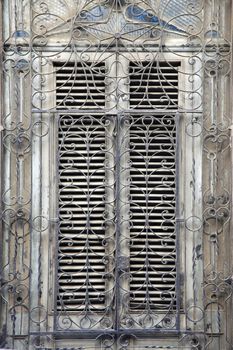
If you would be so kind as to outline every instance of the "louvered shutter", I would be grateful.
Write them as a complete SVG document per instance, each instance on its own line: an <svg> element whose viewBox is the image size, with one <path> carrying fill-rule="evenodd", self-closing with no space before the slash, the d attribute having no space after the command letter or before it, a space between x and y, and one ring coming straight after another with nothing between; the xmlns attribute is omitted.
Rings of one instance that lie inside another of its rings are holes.
<svg viewBox="0 0 233 350"><path fill-rule="evenodd" d="M129 72L130 82L130 107L134 109L142 109L146 110L150 109L161 110L173 110L177 109L178 103L178 72L179 62L165 62L161 61L151 62L146 61L142 62L130 62Z"/></svg>
<svg viewBox="0 0 233 350"><path fill-rule="evenodd" d="M105 234L104 212L106 207L104 202L105 194L105 171L104 167L105 161L105 154L103 148L105 141L105 135L104 120L101 114L94 115L71 113L59 116L59 155L59 209L60 221L59 225L58 270L58 309L70 311L96 308L101 309L105 302L104 298L105 292L105 266L103 258L105 254L104 242ZM105 101L104 64L87 63L78 63L56 64L57 104L60 108L93 108L97 106L104 106Z"/></svg>
<svg viewBox="0 0 233 350"><path fill-rule="evenodd" d="M130 145L127 151L131 165L129 173L131 179L129 205L131 214L130 223L130 290L130 306L133 311L145 306L145 300L149 301L151 306L163 309L176 303L176 239L175 226L176 192L175 184L176 170L175 158L176 146L176 126L174 113L153 113L153 110L176 109L178 101L178 72L179 62L129 62L129 79L130 109L145 110L152 113L139 113L130 117L129 137ZM104 126L104 117L100 114L94 115L70 113L59 116L59 204L60 222L59 226L58 281L58 310L84 310L88 297L89 309L96 308L100 310L104 308L106 287L104 277L107 273L103 258L106 252L104 247L105 229L104 213L106 196L105 179L106 174L105 167L106 155L103 146L106 140L106 130ZM87 109L105 106L105 65L101 63L69 63L68 64L56 63L57 104L60 109L68 108Z"/></svg>
<svg viewBox="0 0 233 350"><path fill-rule="evenodd" d="M92 109L106 106L105 105L105 65L103 62L99 63L87 62L84 61L80 62L76 62L56 63L56 103L57 107L63 108Z"/></svg>
<svg viewBox="0 0 233 350"><path fill-rule="evenodd" d="M152 307L164 309L176 303L175 297L176 275L176 241L175 226L176 192L175 184L176 170L176 133L175 114L157 113L156 111L163 108L175 110L178 102L178 70L179 62L141 62L130 64L130 107L138 109L155 109L155 113L136 116L131 118L130 135L130 159L131 163L130 210L131 214L130 235L131 242L130 247L130 286L131 300L130 305L133 310L143 308L148 304Z"/></svg>

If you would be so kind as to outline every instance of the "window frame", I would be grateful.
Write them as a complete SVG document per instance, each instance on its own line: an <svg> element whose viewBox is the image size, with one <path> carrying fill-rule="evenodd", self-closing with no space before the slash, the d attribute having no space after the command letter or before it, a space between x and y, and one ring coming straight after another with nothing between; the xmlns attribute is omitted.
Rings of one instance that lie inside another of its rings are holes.
<svg viewBox="0 0 233 350"><path fill-rule="evenodd" d="M187 217L191 219L193 212L193 206L197 202L189 204L189 197L193 196L190 183L191 184L193 180L192 171L194 171L186 161L192 154L195 148L196 159L195 170L201 186L202 176L201 163L202 159L201 154L202 147L201 140L194 140L186 134L187 125L191 123L191 108L188 104L182 91L186 91L187 81L179 73L179 105L183 108L177 114L179 121L180 129L178 141L179 145L178 159L179 165L179 172L185 179L184 183L180 175L177 183L180 198L179 202L176 222L176 226L178 231L177 240L177 246L178 252L177 256L179 273L177 275L177 288L183 289L183 296L178 297L177 303L180 304L180 312L178 312L178 318L177 329L173 329L175 334L180 329L193 327L193 319L192 312L195 308L188 304L189 299L192 299L193 293L193 279L191 275L192 268L189 263L189 257L193 255L194 246L198 244L202 241L202 230L200 226L197 237L194 242L192 237L187 237L186 233L187 229ZM54 271L57 271L56 251L58 250L57 243L54 238L57 234L57 227L58 213L56 204L58 200L57 195L58 191L55 179L59 178L56 168L57 159L55 158L57 146L57 128L53 126L58 122L60 111L52 109L52 105L56 105L55 98L55 90L56 78L53 69L53 62L66 62L70 57L70 53L62 53L62 55L55 55L50 61L50 72L47 67L45 73L50 74L45 86L45 90L53 91L53 99L48 99L50 104L44 105L42 101L42 115L38 110L38 118L42 118L42 122L49 123L48 145L45 141L42 147L42 153L46 159L46 150L49 146L51 163L49 167L50 176L45 185L47 189L47 199L43 200L43 207L49 209L50 226L44 233L47 231L48 239L43 242L44 248L50 241L50 250L49 254L55 258L55 262L49 268L48 274L52 273L51 279L42 291L42 298L46 301L48 291L47 287L56 279ZM163 53L160 55L166 62L175 61L180 61L181 65L181 72L187 72L188 58L181 58L177 59L176 53ZM51 315L49 323L52 325L52 319L55 314L56 298L52 297L49 303L49 315ZM42 164L42 173L44 179L48 178L48 168ZM200 190L198 194L198 201L201 209L202 194ZM43 65L36 68L40 70L42 75L44 74ZM145 59L146 53L139 53L138 56ZM190 309L189 315L182 310ZM107 112L110 114L117 111L114 109ZM114 61L114 58L110 52L111 60ZM45 259L44 268L48 260ZM80 332L77 330L72 330L72 332ZM103 59L103 53L99 54ZM199 279L199 285L203 281ZM93 57L90 53L88 57ZM96 58L96 53L92 55ZM36 242L32 243L37 245ZM35 279L37 278L35 273Z"/></svg>

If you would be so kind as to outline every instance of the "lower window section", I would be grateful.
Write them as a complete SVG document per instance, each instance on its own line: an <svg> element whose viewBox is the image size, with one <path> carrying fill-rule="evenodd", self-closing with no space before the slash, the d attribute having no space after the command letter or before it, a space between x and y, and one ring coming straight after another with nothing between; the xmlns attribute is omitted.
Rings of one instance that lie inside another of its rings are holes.
<svg viewBox="0 0 233 350"><path fill-rule="evenodd" d="M130 306L132 310L151 308L165 310L175 305L176 256L175 213L175 173L176 129L174 116L143 116L132 118L130 125L130 196L129 201L130 211Z"/></svg>
<svg viewBox="0 0 233 350"><path fill-rule="evenodd" d="M103 146L105 142L105 130L103 118L70 115L61 117L59 121L59 243L59 251L58 255L59 267L58 277L59 279L58 310L76 312L101 310L105 309L106 289L106 264L107 254L105 244L106 237L105 232L106 228L104 216L105 210L105 159L106 155Z"/></svg>
<svg viewBox="0 0 233 350"><path fill-rule="evenodd" d="M103 116L98 114L68 115L60 115L58 128L59 138L58 151L59 195L58 269L57 276L57 307L58 329L109 329L117 327L128 328L176 328L176 302L177 298L176 283L176 231L175 227L176 197L176 118L172 113L166 115L149 113L144 115Z"/></svg>

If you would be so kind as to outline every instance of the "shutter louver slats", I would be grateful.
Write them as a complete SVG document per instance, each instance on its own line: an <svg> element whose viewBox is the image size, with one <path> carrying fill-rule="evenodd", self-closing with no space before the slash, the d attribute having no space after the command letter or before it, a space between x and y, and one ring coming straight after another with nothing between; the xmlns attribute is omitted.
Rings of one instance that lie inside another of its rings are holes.
<svg viewBox="0 0 233 350"><path fill-rule="evenodd" d="M178 68L180 64L179 62L149 62L148 61L137 63L131 62L129 68L130 90L130 107L140 109L177 109L178 103Z"/></svg>
<svg viewBox="0 0 233 350"><path fill-rule="evenodd" d="M60 128L59 132L63 143L60 143L60 162L59 166L60 180L60 225L59 248L59 296L58 305L61 309L72 310L78 310L86 308L86 303L85 299L88 294L89 301L89 308L102 308L104 303L105 283L104 279L105 269L102 259L105 253L105 249L103 245L103 241L105 234L103 215L105 208L103 204L103 199L105 192L104 183L105 173L103 167L105 159L105 155L103 151L97 151L97 144L103 144L102 136L92 144L91 137L87 143L85 131L91 135L92 131L81 122L82 116L77 116L72 118L72 123L77 125L77 130L69 130L63 125L67 123L63 118L64 124L60 122ZM92 129L99 130L101 135L103 129L97 122L92 124ZM90 147L91 152L82 152L82 148ZM72 150L71 141L75 146L76 150ZM89 202L86 196L90 196ZM73 135L70 141L70 135Z"/></svg>
<svg viewBox="0 0 233 350"><path fill-rule="evenodd" d="M68 108L85 109L104 108L105 106L105 63L75 62L67 62L65 63L56 63L56 95L58 108Z"/></svg>
<svg viewBox="0 0 233 350"><path fill-rule="evenodd" d="M59 213L60 217L59 232L58 273L58 291L57 310L64 311L100 310L104 308L105 300L105 282L106 266L103 261L105 254L105 248L103 243L105 236L105 227L104 216L105 206L103 200L105 193L104 181L105 177L105 152L101 148L105 143L105 131L102 116L79 115L70 113L60 116L58 133L59 151ZM62 109L66 108L85 109L105 106L105 85L104 81L105 67L104 63L73 63L69 62L65 64L56 63L57 105Z"/></svg>
<svg viewBox="0 0 233 350"><path fill-rule="evenodd" d="M159 309L164 309L175 303L176 259L175 224L175 151L174 116L166 117L168 126L163 125L162 116L148 117L135 117L133 123L134 127L130 132L130 141L131 147L130 152L131 170L130 172L132 185L130 191L130 211L132 216L131 220L130 231L131 242L130 247L130 271L131 277L130 286L131 300L130 305L132 309L136 309L145 308L146 303L150 303L150 307L155 307ZM154 136L154 131L159 129L162 135L170 136L170 144L165 145L162 152L161 151L161 145L157 141L158 134ZM144 129L144 136L141 134L139 138L137 134L137 129L141 130ZM137 140L136 147L134 141Z"/></svg>
<svg viewBox="0 0 233 350"><path fill-rule="evenodd" d="M148 307L164 310L174 307L176 300L176 245L175 222L175 180L176 166L175 161L176 135L175 116L163 114L154 116L152 111L150 116L133 117L130 128L130 160L131 164L130 171L131 182L130 193L130 210L131 214L130 235L131 240L130 249L130 306L132 310L143 309ZM140 64L130 63L130 107L140 109L163 108L175 110L178 100L178 69L179 63L160 62L156 63L141 62Z"/></svg>

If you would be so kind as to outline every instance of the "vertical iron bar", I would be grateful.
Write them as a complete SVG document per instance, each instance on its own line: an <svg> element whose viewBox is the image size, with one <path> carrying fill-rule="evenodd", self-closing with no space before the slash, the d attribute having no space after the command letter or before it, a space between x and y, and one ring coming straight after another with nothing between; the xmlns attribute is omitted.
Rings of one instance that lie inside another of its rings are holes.
<svg viewBox="0 0 233 350"><path fill-rule="evenodd" d="M2 65L3 57L1 54L0 61L0 164L3 164L3 145L2 141L3 123L2 125L3 119L3 88L2 84L3 80L3 69ZM3 51L3 23L2 8L3 4L4 3L0 2L0 48L2 53ZM1 166L0 176L0 185L1 205L1 216L3 210L2 206L3 184L3 166ZM2 219L1 221L1 228L0 233L1 231L0 244L0 268L2 268L2 238L3 240L2 234L2 230L3 226L2 223Z"/></svg>
<svg viewBox="0 0 233 350"><path fill-rule="evenodd" d="M121 213L120 206L120 161L121 158L120 153L120 131L121 115L117 113L116 120L115 145L115 181L116 185L115 192L115 204L116 210L115 208L116 232L116 245L115 262L116 260L115 267L115 274L116 278L115 283L115 325L114 327L118 335L120 324L120 319L119 314L121 305L121 301L120 299L121 295L120 290L120 268L119 264L120 252L120 247L121 221L120 217Z"/></svg>
<svg viewBox="0 0 233 350"><path fill-rule="evenodd" d="M29 307L28 328L28 343L30 347L31 339L31 319L30 315L32 302L31 289L31 273L30 271L29 279L29 297L28 301ZM28 243L29 249L29 266L30 270L31 271L32 251L31 247L32 243L32 234L31 236L32 230L32 216L30 219L30 223L29 228L30 226L29 245ZM30 81L32 81L33 75L33 57L32 50L30 50L29 61L30 73ZM30 0L29 1L30 10L29 8L30 18L30 23L32 23L32 17L33 19L32 10L32 1ZM33 185L32 178L32 158L31 160L30 173L31 187L31 191L30 196L32 193L32 183ZM30 135L31 147L31 158L32 156L32 132L29 131ZM29 209L31 215L32 212L32 197L31 199L30 205ZM30 101L29 103L31 111L33 107L30 95ZM32 37L30 32L30 48L32 44ZM33 120L33 116L32 114L31 120ZM32 95L32 86L31 88L31 93ZM30 126L32 127L31 123Z"/></svg>
<svg viewBox="0 0 233 350"><path fill-rule="evenodd" d="M176 243L176 289L175 293L176 297L176 329L180 331L180 303L181 305L180 296L181 296L180 291L180 219L181 221L180 214L180 204L181 206L180 197L180 182L179 184L180 178L180 123L180 115L178 111L175 116L175 123L176 127L175 138L176 136L175 143L176 141L175 148L175 192L176 196L175 201L175 217L176 223L175 221Z"/></svg>
<svg viewBox="0 0 233 350"><path fill-rule="evenodd" d="M1 53L0 62L0 165L1 163L0 172L0 194L1 198L0 213L1 220L0 225L0 271L2 271L3 265L3 238L4 240L3 233L3 223L2 219L3 209L3 202L2 198L3 194L3 176L4 172L3 161L3 142L2 138L3 128L3 112L4 114L3 107L3 69L2 65L3 59L3 54L2 54ZM3 3L1 0L0 5L0 48L2 53L3 53L3 14L2 11ZM3 329L0 329L0 332L3 333ZM0 288L2 284L2 281L0 281ZM3 315L0 316L3 317ZM2 304L2 299L1 302Z"/></svg>
<svg viewBox="0 0 233 350"><path fill-rule="evenodd" d="M58 316L57 307L57 302L59 286L58 277L58 270L59 264L58 260L59 240L59 225L56 221L55 240L55 249L54 256L55 262L54 267L55 265L55 270L54 275L55 273L54 286L54 295L53 293L54 299L53 303L54 307L53 314L54 314L53 323L53 328L56 332L58 330L57 323ZM52 129L52 145L55 144L56 151L57 149L55 162L56 180L57 181L56 186L57 190L56 201L55 208L56 206L56 220L60 219L59 218L59 195L58 197L59 189L59 184L60 180L59 173L59 160L60 162L59 153L59 144L58 137L53 136L58 135L59 129L59 124L60 116L58 113L55 117L54 126ZM50 223L51 225L51 221L50 219Z"/></svg>

